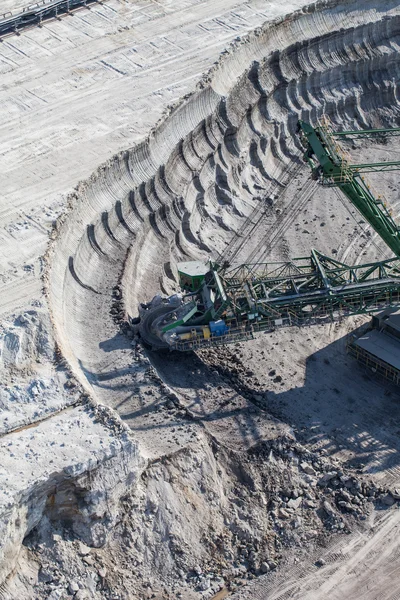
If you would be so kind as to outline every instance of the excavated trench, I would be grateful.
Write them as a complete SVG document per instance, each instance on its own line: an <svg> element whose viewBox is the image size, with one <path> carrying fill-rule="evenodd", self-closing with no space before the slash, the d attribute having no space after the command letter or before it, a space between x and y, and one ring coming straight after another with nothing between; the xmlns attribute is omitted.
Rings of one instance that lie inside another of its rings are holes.
<svg viewBox="0 0 400 600"><path fill-rule="evenodd" d="M117 321L125 317L120 311L135 317L138 303L147 300L160 290L167 295L176 291L176 262L232 252L235 261L260 260L267 254L281 259L296 253L308 254L310 247L301 230L290 240L286 234L306 202L320 203L321 194L307 182L308 172L299 159L301 149L296 130L298 118L312 123L327 113L335 127L349 129L396 126L399 118L398 86L400 66L400 6L398 0L330 1L319 2L288 17L258 29L231 48L198 87L197 91L175 108L142 144L115 157L79 186L71 201L71 208L56 229L50 251L47 287L57 343L78 380L99 402L114 408L131 427L145 457L158 460L194 441L196 424L202 423L214 442L231 451L238 441L245 452L263 437L262 425L255 431L252 394L242 394L246 424L234 413L236 431L223 432L224 424L207 421L207 406L182 406L182 390L215 390L218 386L215 369L204 361L188 356L173 360L156 357L143 357L140 347L133 358L131 339L121 331ZM355 260L360 258L361 251L374 258L376 248L351 235L352 229L345 230L348 244L340 243L343 230L316 227L311 244L329 255L332 250ZM186 422L178 443L175 438L176 419L165 422L158 408L151 427L146 420L152 407L172 395ZM235 234L252 218L252 237L240 242ZM272 438L287 433L288 427L274 422ZM326 211L328 216L335 196L329 191ZM254 427L254 432L243 441L245 428ZM155 401L148 381L158 388ZM225 498L214 506L230 502Z"/></svg>

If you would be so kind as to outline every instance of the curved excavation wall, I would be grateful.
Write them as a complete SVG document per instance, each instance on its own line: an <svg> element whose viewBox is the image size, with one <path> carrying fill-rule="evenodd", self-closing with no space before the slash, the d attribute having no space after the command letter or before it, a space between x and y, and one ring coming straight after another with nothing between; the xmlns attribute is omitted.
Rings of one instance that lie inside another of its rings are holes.
<svg viewBox="0 0 400 600"><path fill-rule="evenodd" d="M110 370L127 366L127 346L113 319L116 286L122 282L124 301L128 313L135 315L138 302L150 299L159 289L167 293L174 291L175 261L209 255L218 256L248 215L269 203L270 189L279 190L285 182L288 167L299 162L300 146L295 132L298 118L314 122L326 112L336 126L347 128L395 125L399 115L398 88L400 65L400 7L397 1L362 1L317 3L287 18L254 32L226 54L195 93L187 99L139 146L118 155L79 187L73 200L72 208L57 229L49 257L50 265L48 287L55 329L61 350L84 385L96 385L96 395L112 405L112 389L99 384ZM322 234L318 249L329 252L330 248ZM302 177L301 170L297 169L295 177ZM304 255L309 253L305 239Z"/></svg>

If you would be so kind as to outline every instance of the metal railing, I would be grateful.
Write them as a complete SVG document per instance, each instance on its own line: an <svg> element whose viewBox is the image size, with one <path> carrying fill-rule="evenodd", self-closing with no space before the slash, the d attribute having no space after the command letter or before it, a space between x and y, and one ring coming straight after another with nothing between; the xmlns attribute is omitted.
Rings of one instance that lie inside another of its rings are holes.
<svg viewBox="0 0 400 600"><path fill-rule="evenodd" d="M73 10L91 4L99 2L101 0L44 0L32 4L23 8L22 11L13 13L9 11L0 15L0 37L14 33L18 33L20 29L34 25L40 25L44 20L56 18L60 15L69 13Z"/></svg>
<svg viewBox="0 0 400 600"><path fill-rule="evenodd" d="M372 372L397 385L400 385L400 371L391 365L383 361L372 355L372 354L356 345L354 337L349 336L347 340L346 347L347 353L354 358L365 368Z"/></svg>
<svg viewBox="0 0 400 600"><path fill-rule="evenodd" d="M286 315L279 318L265 318L258 322L254 322L249 326L244 326L240 327L230 326L229 331L223 335L212 335L208 338L204 338L200 332L196 334L194 329L192 338L185 340L178 340L169 344L170 350L183 351L193 351L215 347L252 339L258 334L269 332L282 328L295 327L299 328L326 324L334 322L340 322L353 314L359 314L354 312L347 306L336 306L334 310L328 305L319 308L321 309L316 313L311 313L307 316L300 317L295 311L287 310ZM388 297L379 300L372 304L367 312L374 312L382 310L393 304ZM396 304L400 302L400 298L397 298Z"/></svg>

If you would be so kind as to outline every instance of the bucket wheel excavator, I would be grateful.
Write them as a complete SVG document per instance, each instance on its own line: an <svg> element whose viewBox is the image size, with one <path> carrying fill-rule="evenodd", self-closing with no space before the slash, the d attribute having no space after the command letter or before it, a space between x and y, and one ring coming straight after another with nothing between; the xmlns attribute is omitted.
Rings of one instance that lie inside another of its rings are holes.
<svg viewBox="0 0 400 600"><path fill-rule="evenodd" d="M201 261L182 262L177 265L181 294L165 298L157 295L150 303L139 306L140 321L137 327L143 341L153 349L169 348L170 350L189 351L253 338L259 332L287 326L301 326L341 319L347 316L374 312L400 303L400 229L391 215L389 208L381 197L374 197L362 174L370 172L385 172L400 169L400 161L360 164L352 164L339 141L357 138L376 138L380 140L400 135L400 128L334 132L328 120L324 117L315 128L300 120L298 124L298 131L304 150L303 160L311 167L311 177L322 185L337 188L361 214L396 256L390 259L364 264L348 265L312 249L310 256L292 259L285 262L266 262L233 266L224 261L205 263Z"/></svg>

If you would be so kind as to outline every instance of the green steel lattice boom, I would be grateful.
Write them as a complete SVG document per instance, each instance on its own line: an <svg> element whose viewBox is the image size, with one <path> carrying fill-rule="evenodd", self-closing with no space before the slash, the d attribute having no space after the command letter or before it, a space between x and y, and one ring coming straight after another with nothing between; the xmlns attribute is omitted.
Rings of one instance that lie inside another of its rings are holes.
<svg viewBox="0 0 400 600"><path fill-rule="evenodd" d="M400 128L334 133L327 121L322 121L316 129L304 122L298 122L305 151L305 159L312 169L313 178L321 180L322 184L339 188L397 256L392 259L361 265L351 266L312 250L310 256L277 263L268 262L235 266L202 263L198 261L177 264L183 298L173 297L145 305L142 311L141 332L143 338L155 348L167 347L180 351L198 349L252 338L256 332L267 331L282 326L299 326L334 320L350 315L370 313L400 303L400 231L382 199L375 198L360 173L400 169L400 162L394 161L382 163L352 165L335 138L347 136L370 137L387 137L400 135Z"/></svg>
<svg viewBox="0 0 400 600"><path fill-rule="evenodd" d="M400 169L400 161L354 165L350 163L343 150L334 137L352 136L357 135L364 137L373 135L396 136L400 135L400 128L392 129L373 130L361 132L352 131L337 133L333 132L327 120L323 120L316 129L307 123L299 120L299 126L303 143L306 149L304 157L312 169L313 177L321 180L324 185L332 186L340 189L366 220L379 235L396 256L400 256L400 229L392 217L383 199L374 197L368 186L360 175L365 172L379 172Z"/></svg>

